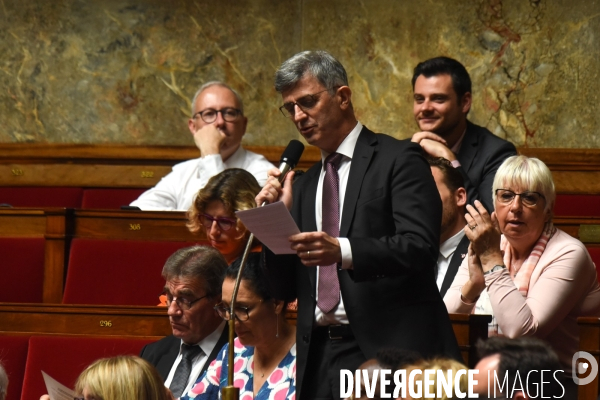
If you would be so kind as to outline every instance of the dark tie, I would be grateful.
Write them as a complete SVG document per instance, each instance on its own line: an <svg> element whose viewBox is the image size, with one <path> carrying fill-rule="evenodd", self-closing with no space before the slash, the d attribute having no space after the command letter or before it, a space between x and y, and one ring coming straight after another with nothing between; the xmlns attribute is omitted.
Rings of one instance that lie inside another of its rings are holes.
<svg viewBox="0 0 600 400"><path fill-rule="evenodd" d="M186 344L182 344L181 353L182 351L182 357L176 369L173 379L169 388L175 398L181 397L187 385L192 367L192 360L202 352L202 349L198 346L191 346Z"/></svg>
<svg viewBox="0 0 600 400"><path fill-rule="evenodd" d="M339 237L339 223L340 219L339 210L339 179L337 169L340 161L343 156L338 153L331 153L325 160L325 174L323 182L322 207L322 231L333 237ZM319 267L318 300L317 305L323 313L329 313L339 302L340 290L337 272L337 263Z"/></svg>

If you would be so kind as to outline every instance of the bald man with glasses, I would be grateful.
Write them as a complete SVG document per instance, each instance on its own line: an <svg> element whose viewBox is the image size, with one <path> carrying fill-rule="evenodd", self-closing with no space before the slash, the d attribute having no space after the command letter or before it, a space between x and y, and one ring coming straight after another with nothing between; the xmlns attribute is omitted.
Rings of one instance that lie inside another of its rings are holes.
<svg viewBox="0 0 600 400"><path fill-rule="evenodd" d="M130 205L145 210L172 211L188 211L198 191L203 188L211 177L229 168L239 168L244 169L253 174L261 186L266 183L267 171L275 167L261 155L248 151L240 145L246 130L247 120L243 113L243 103L238 93L222 82L213 81L205 84L196 92L192 104L192 116L188 122L189 129L200 152L200 158L186 161L174 166L172 172L166 176L154 187L145 192Z"/></svg>

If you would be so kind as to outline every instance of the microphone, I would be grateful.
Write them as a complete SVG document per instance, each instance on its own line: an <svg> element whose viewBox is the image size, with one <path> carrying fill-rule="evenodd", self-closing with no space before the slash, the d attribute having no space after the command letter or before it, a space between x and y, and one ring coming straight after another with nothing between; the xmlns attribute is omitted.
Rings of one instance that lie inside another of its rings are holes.
<svg viewBox="0 0 600 400"><path fill-rule="evenodd" d="M288 172L294 168L297 164L303 152L305 147L302 142L294 139L291 140L281 156L279 169L281 173L278 179L280 183L283 182Z"/></svg>

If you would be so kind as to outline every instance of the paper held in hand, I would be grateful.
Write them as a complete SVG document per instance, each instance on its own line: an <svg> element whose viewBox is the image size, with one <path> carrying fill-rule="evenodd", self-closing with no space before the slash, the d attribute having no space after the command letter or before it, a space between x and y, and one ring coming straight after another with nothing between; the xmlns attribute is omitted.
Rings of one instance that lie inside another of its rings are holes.
<svg viewBox="0 0 600 400"><path fill-rule="evenodd" d="M56 380L43 371L42 372L43 378L46 386L47 392L51 400L74 400L76 393Z"/></svg>
<svg viewBox="0 0 600 400"><path fill-rule="evenodd" d="M282 202L276 202L265 206L236 212L236 216L239 218L249 231L253 233L258 240L276 254L295 254L296 252L290 248L291 245L288 239L289 236L300 233L300 231L288 210Z"/></svg>

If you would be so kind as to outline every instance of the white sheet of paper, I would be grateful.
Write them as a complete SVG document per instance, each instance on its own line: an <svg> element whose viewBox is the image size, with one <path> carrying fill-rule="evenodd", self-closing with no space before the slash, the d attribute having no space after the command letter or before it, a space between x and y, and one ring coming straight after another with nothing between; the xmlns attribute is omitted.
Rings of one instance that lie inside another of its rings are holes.
<svg viewBox="0 0 600 400"><path fill-rule="evenodd" d="M50 397L51 400L74 400L76 393L56 380L43 371L42 372L43 378L47 389L47 393Z"/></svg>
<svg viewBox="0 0 600 400"><path fill-rule="evenodd" d="M300 233L300 231L288 210L282 202L276 202L265 206L236 212L237 217L241 220L248 230L275 254L295 254L296 252L290 248L290 244L288 237L294 234Z"/></svg>

